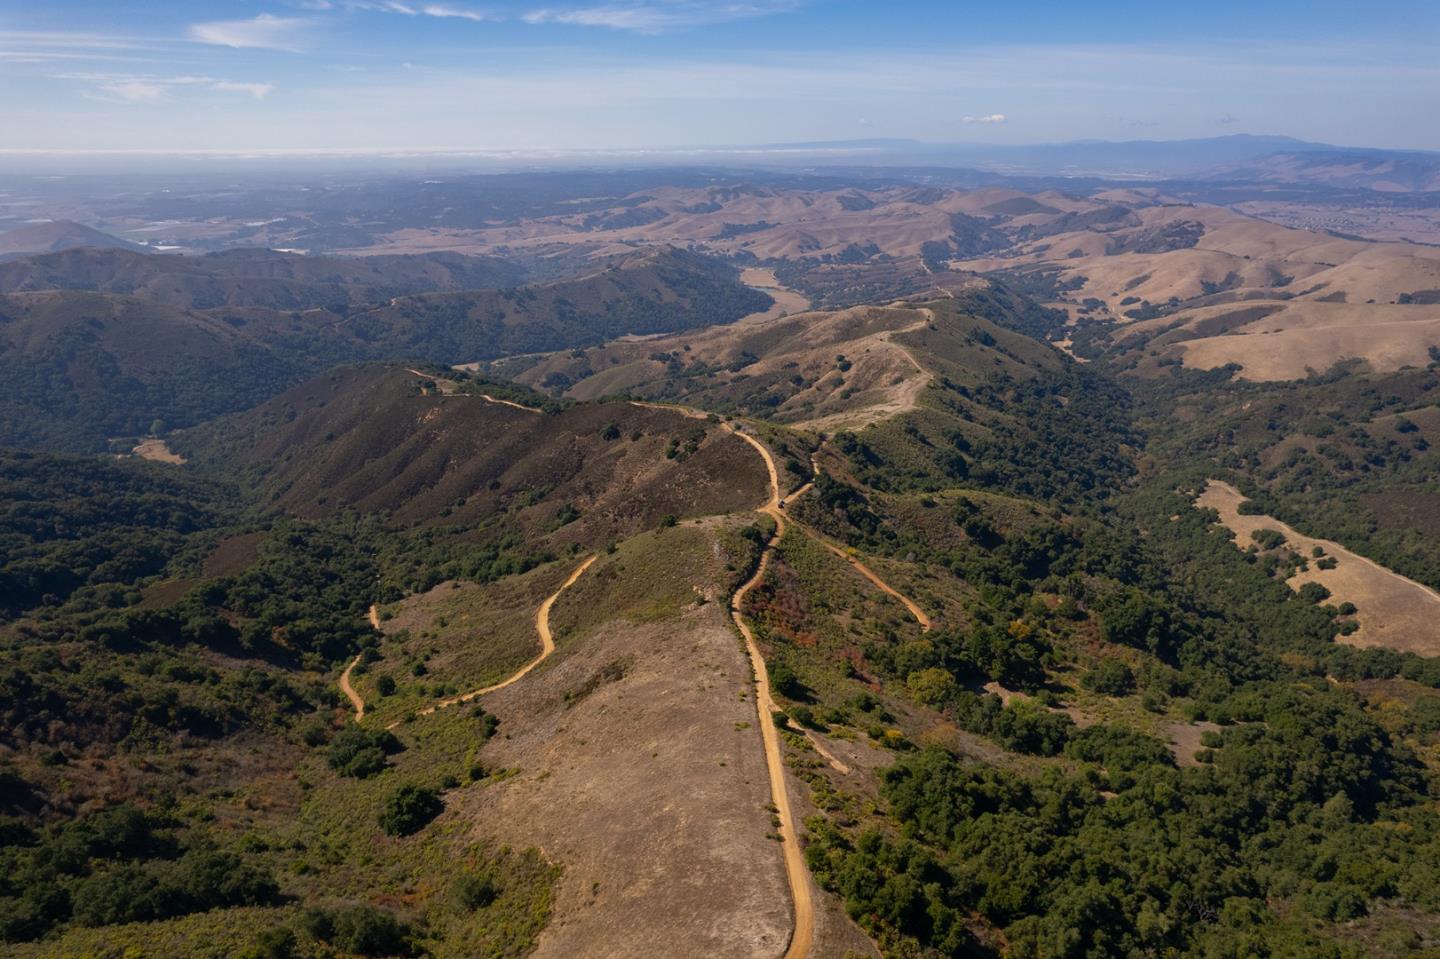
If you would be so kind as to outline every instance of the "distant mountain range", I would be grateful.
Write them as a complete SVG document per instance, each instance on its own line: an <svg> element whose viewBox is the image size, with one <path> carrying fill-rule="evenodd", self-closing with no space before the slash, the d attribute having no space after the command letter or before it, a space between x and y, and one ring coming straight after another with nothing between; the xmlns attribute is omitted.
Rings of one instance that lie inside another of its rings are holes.
<svg viewBox="0 0 1440 959"><path fill-rule="evenodd" d="M50 253L77 248L94 248L119 249L140 252L146 248L69 220L56 220L31 224L0 234L0 260L43 253Z"/></svg>
<svg viewBox="0 0 1440 959"><path fill-rule="evenodd" d="M460 174L502 173L541 178L563 171L573 177L591 174L597 188L617 172L686 167L715 176L753 168L807 172L915 167L972 170L1011 176L1158 180L1252 171L1258 161L1271 156L1323 155L1419 165L1432 171L1440 164L1440 152L1349 147L1276 135L1236 134L1226 136L1169 140L1092 140L1016 145L887 138L535 152L457 149L438 152L357 151L353 154L287 155L283 162L238 154L233 157L183 154L147 159L147 177L160 170L184 182L243 171L248 176L312 172L368 174L423 171L430 179L410 189L414 199L427 204ZM534 216L536 203L546 202L547 191L528 181L524 191L493 194L450 211L449 216L502 217L520 211ZM363 208L367 215L389 217L396 207L369 208L364 191L342 188L302 198L306 205L339 205L352 214ZM71 158L46 157L47 169L84 172L99 163L120 173L132 173L124 156ZM182 188L175 191L163 215L185 219L199 199ZM252 199L246 190L220 198L206 193L205 208L233 212L237 203ZM0 173L38 173L26 162L0 154ZM340 248L345 244L325 237L306 240L312 248ZM1295 182L1321 182L1310 176ZM1414 182L1434 184L1423 176Z"/></svg>
<svg viewBox="0 0 1440 959"><path fill-rule="evenodd" d="M1118 141L1091 140L1035 145L993 145L973 143L933 143L901 139L882 139L780 143L702 151L702 161L734 164L964 167L1011 175L1151 179L1203 177L1216 179L1306 183L1397 191L1424 191L1440 189L1440 153L1342 147L1281 136L1239 134L1214 138Z"/></svg>
<svg viewBox="0 0 1440 959"><path fill-rule="evenodd" d="M1144 140L1124 141L1088 140L1048 144L1000 145L973 143L930 143L914 140L886 139L763 145L753 149L764 152L844 156L847 162L960 165L998 171L1031 174L1058 174L1154 177L1197 172L1224 165L1240 163L1283 151L1294 153L1336 149L1328 145L1279 136L1240 135L1211 138L1161 141Z"/></svg>
<svg viewBox="0 0 1440 959"><path fill-rule="evenodd" d="M1440 154L1373 150L1336 149L1301 152L1278 152L1211 173L1211 179L1253 181L1295 184L1317 184L1334 187L1357 188L1396 193L1440 191Z"/></svg>

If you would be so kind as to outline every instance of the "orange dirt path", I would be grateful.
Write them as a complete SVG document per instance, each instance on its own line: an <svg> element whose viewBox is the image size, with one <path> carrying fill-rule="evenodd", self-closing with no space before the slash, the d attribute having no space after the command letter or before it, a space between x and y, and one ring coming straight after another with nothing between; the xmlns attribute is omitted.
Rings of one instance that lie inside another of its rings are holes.
<svg viewBox="0 0 1440 959"><path fill-rule="evenodd" d="M441 709L464 703L507 687L519 681L554 653L556 647L549 622L551 609L562 593L574 584L598 558L597 554L588 557L575 569L559 588L542 602L535 615L535 629L541 641L541 650L539 654L519 670L503 681L494 684L441 700L419 711L416 716L428 716ZM392 729L399 725L399 720L386 727Z"/></svg>

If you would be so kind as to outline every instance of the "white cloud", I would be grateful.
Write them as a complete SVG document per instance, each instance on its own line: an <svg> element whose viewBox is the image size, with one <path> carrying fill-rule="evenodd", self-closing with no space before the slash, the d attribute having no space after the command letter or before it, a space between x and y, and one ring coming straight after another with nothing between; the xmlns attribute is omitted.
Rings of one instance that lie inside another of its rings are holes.
<svg viewBox="0 0 1440 959"><path fill-rule="evenodd" d="M468 20L475 22L483 22L498 19L492 15L477 11L441 4L428 4L420 8L421 13L427 16L441 18L454 18Z"/></svg>
<svg viewBox="0 0 1440 959"><path fill-rule="evenodd" d="M137 46L137 42L130 38L110 35L48 31L30 31L0 30L0 44L17 47L41 47L91 50L98 49L130 49Z"/></svg>
<svg viewBox="0 0 1440 959"><path fill-rule="evenodd" d="M962 121L967 124L989 124L993 125L1006 123L1008 118L1003 114L994 114L979 116L965 116Z"/></svg>
<svg viewBox="0 0 1440 959"><path fill-rule="evenodd" d="M166 85L142 80L123 80L103 83L97 89L101 95L131 102L145 102L157 100L163 97L167 89Z"/></svg>
<svg viewBox="0 0 1440 959"><path fill-rule="evenodd" d="M257 99L264 99L276 89L273 83L239 82L221 80L213 83L210 88L221 92L246 93Z"/></svg>
<svg viewBox="0 0 1440 959"><path fill-rule="evenodd" d="M49 62L58 63L69 61L121 61L144 62L155 59L155 52L164 42L128 36L73 32L0 30L0 62L40 64Z"/></svg>
<svg viewBox="0 0 1440 959"><path fill-rule="evenodd" d="M667 31L754 18L792 11L800 6L800 0L757 0L753 2L717 2L712 0L637 0L574 8L540 8L524 14L522 19L529 24L554 24L601 27L645 33L659 33Z"/></svg>
<svg viewBox="0 0 1440 959"><path fill-rule="evenodd" d="M188 38L201 43L238 48L270 49L291 52L300 52L303 47L304 35L313 22L305 18L277 17L267 13L263 13L252 19L194 23L187 32Z"/></svg>
<svg viewBox="0 0 1440 959"><path fill-rule="evenodd" d="M445 3L413 3L400 0L310 0L316 4L324 4L324 6L309 6L310 9L330 9L339 8L350 11L391 13L409 16L422 16L446 19L461 19L476 22L499 21L501 17L491 13Z"/></svg>
<svg viewBox="0 0 1440 959"><path fill-rule="evenodd" d="M112 102L144 103L164 100L183 89L206 92L246 94L258 100L266 97L276 89L273 83L245 82L190 75L170 76L126 75L99 73L71 73L56 75L55 79L93 84L93 88L84 95L90 99Z"/></svg>

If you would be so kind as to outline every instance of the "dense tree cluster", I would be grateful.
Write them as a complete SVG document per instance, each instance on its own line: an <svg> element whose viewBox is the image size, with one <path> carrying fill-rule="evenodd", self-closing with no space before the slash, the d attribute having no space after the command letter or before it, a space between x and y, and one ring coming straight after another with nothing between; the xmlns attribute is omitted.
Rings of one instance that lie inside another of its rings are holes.
<svg viewBox="0 0 1440 959"><path fill-rule="evenodd" d="M228 514L220 488L162 466L89 457L0 452L0 619L40 605L58 605L83 586L105 583L132 584L163 569L191 533L216 525Z"/></svg>
<svg viewBox="0 0 1440 959"><path fill-rule="evenodd" d="M1074 738L1066 754L1086 764L1084 772L1029 777L959 760L936 749L902 760L884 775L883 794L904 836L893 840L874 830L852 838L820 825L807 855L820 880L844 895L851 913L869 926L897 930L950 955L961 955L969 942L964 923L971 907L1003 929L1015 956L1100 957L1175 950L1196 955L1336 954L1333 948L1276 922L1268 901L1296 898L1308 915L1327 921L1362 916L1374 899L1399 899L1428 910L1435 906L1433 853L1440 848L1440 817L1417 801L1415 764L1343 694L1326 689L1320 685L1296 685L1268 697L1256 722L1228 730L1212 764L1176 770L1162 744L1124 731L1097 727Z"/></svg>
<svg viewBox="0 0 1440 959"><path fill-rule="evenodd" d="M266 872L233 853L216 850L176 832L164 817L143 812L131 806L115 806L74 821L59 823L40 833L15 823L3 824L5 842L0 848L0 939L13 942L39 938L58 924L69 921L88 927L165 918L223 906L270 903L279 895L276 881Z"/></svg>

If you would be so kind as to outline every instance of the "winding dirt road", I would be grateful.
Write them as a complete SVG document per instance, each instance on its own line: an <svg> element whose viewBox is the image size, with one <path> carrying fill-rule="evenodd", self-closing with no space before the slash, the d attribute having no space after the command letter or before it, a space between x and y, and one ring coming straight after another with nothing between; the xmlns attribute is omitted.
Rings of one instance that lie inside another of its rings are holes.
<svg viewBox="0 0 1440 959"><path fill-rule="evenodd" d="M543 414L543 410L523 405L517 402L497 398L493 397L488 394L481 393L476 395L488 402L494 404L508 406L526 412L534 414Z"/></svg>
<svg viewBox="0 0 1440 959"><path fill-rule="evenodd" d="M340 678L339 685L342 691L355 708L354 722L362 722L365 714L365 703L351 683L352 672L361 661L361 655L357 654L345 669ZM377 604L371 604L367 612L367 618L373 629L379 631L381 621L379 615L379 609Z"/></svg>
<svg viewBox="0 0 1440 959"><path fill-rule="evenodd" d="M835 555L843 559L880 590L901 602L920 625L923 631L930 631L933 624L927 614L910 598L889 585L864 563L841 548L822 539L815 533L797 522L798 525Z"/></svg>
<svg viewBox="0 0 1440 959"><path fill-rule="evenodd" d="M407 372L423 379L432 380L436 383L439 391L442 395L474 395L492 404L508 406L522 411L534 414L543 414L544 411L538 408L530 407L514 401L502 399L484 393L472 394L459 394L457 384L453 381L449 380L411 368L407 368Z"/></svg>
<svg viewBox="0 0 1440 959"><path fill-rule="evenodd" d="M364 720L365 709L364 701L353 688L350 679L353 670L360 662L361 656L357 654L341 675L339 682L340 688L355 708L354 721L358 723Z"/></svg>
<svg viewBox="0 0 1440 959"><path fill-rule="evenodd" d="M441 700L419 711L416 716L429 716L440 709L463 703L507 687L520 680L551 655L556 648L549 622L550 611L561 594L576 582L597 558L598 554L590 556L577 567L555 592L549 595L538 608L535 618L535 629L541 641L541 652L513 675L498 683ZM351 674L362 658L358 654L340 677L340 687L355 707L355 722L361 722L365 714L364 701L354 689L350 681ZM373 604L368 611L369 621L376 630L380 628L378 606ZM399 726L400 720L387 724L386 729L391 730Z"/></svg>
<svg viewBox="0 0 1440 959"><path fill-rule="evenodd" d="M576 568L557 590L546 598L538 608L535 618L535 627L541 641L541 652L521 669L501 682L452 697L440 700L434 704L419 711L418 716L430 715L440 709L463 703L510 686L524 677L552 654L556 648L549 622L550 611L562 593L574 584L597 559L598 554L589 556Z"/></svg>
<svg viewBox="0 0 1440 959"><path fill-rule="evenodd" d="M923 609L909 597L891 586L857 557L829 541L819 533L798 520L790 519L798 528L835 555L845 560L875 586L902 603L926 632L931 630L933 623ZM793 501L812 489L822 470L813 454L811 460L813 478L791 494L789 499ZM828 755L832 764L838 768L844 765ZM777 503L777 511L784 510L784 506ZM772 482L774 474L772 464Z"/></svg>

